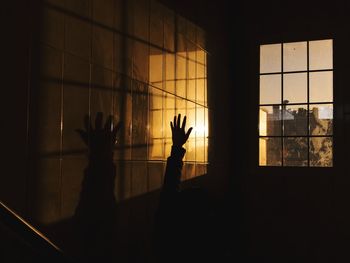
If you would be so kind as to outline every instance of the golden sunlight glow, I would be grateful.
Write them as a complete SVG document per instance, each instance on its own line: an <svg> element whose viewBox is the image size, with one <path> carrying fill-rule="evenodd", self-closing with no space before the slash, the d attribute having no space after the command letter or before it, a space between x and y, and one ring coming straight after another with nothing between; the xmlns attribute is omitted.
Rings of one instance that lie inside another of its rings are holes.
<svg viewBox="0 0 350 263"><path fill-rule="evenodd" d="M185 161L192 161L202 163L207 162L208 139L209 134L208 123L208 115L206 89L206 52L200 50L179 52L176 55L151 53L149 62L150 86L150 145L149 158L152 160L165 160L170 153L171 141L171 136L170 123L173 119L174 115L180 114L187 117L187 123L186 128L193 127L189 140L185 145L187 152L185 157ZM164 77L162 74L163 65L165 69ZM198 58L193 61L192 58Z"/></svg>
<svg viewBox="0 0 350 263"><path fill-rule="evenodd" d="M259 132L260 136L266 136L267 134L267 112L261 109L259 111Z"/></svg>

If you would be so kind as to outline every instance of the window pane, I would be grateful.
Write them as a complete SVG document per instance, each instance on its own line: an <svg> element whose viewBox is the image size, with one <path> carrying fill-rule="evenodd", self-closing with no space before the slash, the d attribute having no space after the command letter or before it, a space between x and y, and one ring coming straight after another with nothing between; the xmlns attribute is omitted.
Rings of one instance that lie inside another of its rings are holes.
<svg viewBox="0 0 350 263"><path fill-rule="evenodd" d="M262 166L281 166L281 157L282 159L281 152L281 146L282 146L281 142L281 138L260 138L259 141L259 165Z"/></svg>
<svg viewBox="0 0 350 263"><path fill-rule="evenodd" d="M327 71L325 72L310 72L310 102L332 102L333 100L333 72L331 71Z"/></svg>
<svg viewBox="0 0 350 263"><path fill-rule="evenodd" d="M333 139L330 137L311 137L310 140L310 166L331 167L333 166Z"/></svg>
<svg viewBox="0 0 350 263"><path fill-rule="evenodd" d="M291 74L284 74L283 79L283 101L288 100L289 103L307 103L307 73L295 73Z"/></svg>
<svg viewBox="0 0 350 263"><path fill-rule="evenodd" d="M162 74L163 72L163 55L161 49L151 48L150 52L149 63L149 79L150 83L154 86L161 87L161 85L163 78Z"/></svg>
<svg viewBox="0 0 350 263"><path fill-rule="evenodd" d="M281 72L281 44L272 44L270 45L261 45L260 48L260 73L264 73Z"/></svg>
<svg viewBox="0 0 350 263"><path fill-rule="evenodd" d="M277 106L264 106L260 107L259 116L259 135L262 136L276 136L281 135L281 106L275 105Z"/></svg>
<svg viewBox="0 0 350 263"><path fill-rule="evenodd" d="M280 73L275 75L264 75L260 76L260 104L280 104L281 102L281 77Z"/></svg>
<svg viewBox="0 0 350 263"><path fill-rule="evenodd" d="M163 136L163 121L162 123L163 117L162 110L152 110L150 113L151 133L152 134L150 134L152 138L162 138Z"/></svg>
<svg viewBox="0 0 350 263"><path fill-rule="evenodd" d="M176 79L186 79L186 59L180 56L176 56Z"/></svg>
<svg viewBox="0 0 350 263"><path fill-rule="evenodd" d="M310 110L310 116L309 114L310 122L310 135L332 135L333 133L333 106L332 104L328 104L314 105L312 104L309 106Z"/></svg>
<svg viewBox="0 0 350 263"><path fill-rule="evenodd" d="M163 139L151 139L149 146L149 158L152 160L157 159L162 160L164 157L164 144Z"/></svg>
<svg viewBox="0 0 350 263"><path fill-rule="evenodd" d="M320 40L318 41L310 41L309 44L309 68L310 70L331 69L333 68L333 52L332 48L333 42L332 40Z"/></svg>
<svg viewBox="0 0 350 263"><path fill-rule="evenodd" d="M294 135L292 136L299 135L307 135L307 106L305 105L286 105L282 106L285 107L283 111L283 123L284 135L286 136Z"/></svg>
<svg viewBox="0 0 350 263"><path fill-rule="evenodd" d="M308 164L307 157L308 159L308 151L307 138L303 137L295 137L291 138L284 138L283 143L283 150L284 166L307 166Z"/></svg>
<svg viewBox="0 0 350 263"><path fill-rule="evenodd" d="M167 53L165 56L165 65L166 63L165 70L165 79L168 80L174 80L175 78L175 56L172 54Z"/></svg>
<svg viewBox="0 0 350 263"><path fill-rule="evenodd" d="M300 71L307 70L307 42L295 42L293 43L287 43L283 44L283 70L284 72L293 71Z"/></svg>

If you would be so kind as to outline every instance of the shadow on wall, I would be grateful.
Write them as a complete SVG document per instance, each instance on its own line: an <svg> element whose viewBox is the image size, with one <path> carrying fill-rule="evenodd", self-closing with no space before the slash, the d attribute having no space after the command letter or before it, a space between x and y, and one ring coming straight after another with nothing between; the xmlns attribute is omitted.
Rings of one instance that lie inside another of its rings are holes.
<svg viewBox="0 0 350 263"><path fill-rule="evenodd" d="M30 205L33 220L39 225L45 225L53 240L69 240L62 247L72 245L72 251L77 244L85 246L71 235L78 221L76 208L80 209L84 203L85 189L97 187L96 182L90 183L89 174L94 173L86 159L87 148L75 132L86 113L94 117L98 111L123 121L123 127L118 134L113 160L117 167L105 172L110 175L100 187L108 187L108 191L100 191L108 195L109 201L102 206L115 206L114 199L119 203L118 211L114 211L106 222L98 220L92 212L91 222L81 229L88 228L89 224L102 226L94 235L106 230L117 212L124 210L111 228L119 235L108 234L110 238L118 236L119 247L124 253L137 247L146 252L157 199L157 190L161 187L167 156L170 152L171 136L167 131L170 120L177 113L188 115L195 129L186 146L188 154L184 164L183 180L189 180L206 173L207 166L208 130L207 81L206 77L207 59L205 33L202 29L155 1L146 0L136 1L117 0L99 1L76 0L72 1L43 1L39 54L39 69L38 89L33 90L31 120L34 160L32 187L30 191ZM105 210L98 201L107 196L90 197L95 209ZM107 250L112 248L102 247Z"/></svg>
<svg viewBox="0 0 350 263"><path fill-rule="evenodd" d="M164 172L166 157L170 152L171 138L167 128L172 117L178 113L188 116L194 131L185 147L187 151L184 170L184 181L206 173L208 156L208 113L206 85L206 67L205 34L202 29L155 1L144 0L140 1L111 0L102 2L76 0L63 2L59 1L44 1L40 45L40 73L37 90L33 91L33 109L31 119L35 161L33 186L31 198L33 217L41 223L50 223L72 215L78 200L82 171L87 165L85 158L86 148L74 131L86 113L93 117L98 112L113 116L118 120L123 119L124 125L118 136L118 146L114 158L119 170L115 185L117 201L125 200L160 188Z"/></svg>

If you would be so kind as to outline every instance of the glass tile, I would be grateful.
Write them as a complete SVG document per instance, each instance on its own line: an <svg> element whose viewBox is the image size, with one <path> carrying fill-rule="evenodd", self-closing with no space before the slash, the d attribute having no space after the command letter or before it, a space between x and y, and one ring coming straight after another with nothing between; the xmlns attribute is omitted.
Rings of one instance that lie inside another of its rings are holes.
<svg viewBox="0 0 350 263"><path fill-rule="evenodd" d="M284 72L297 71L302 71L307 70L307 42L294 42L292 43L284 43L283 46L283 70Z"/></svg>
<svg viewBox="0 0 350 263"><path fill-rule="evenodd" d="M309 123L310 127L310 135L333 135L333 105L331 104L310 104L309 109L310 109L310 113L309 117L310 119Z"/></svg>
<svg viewBox="0 0 350 263"><path fill-rule="evenodd" d="M288 137L283 139L283 165L286 166L307 166L308 164L308 151L307 138L303 137Z"/></svg>
<svg viewBox="0 0 350 263"><path fill-rule="evenodd" d="M310 102L333 102L333 72L331 71L327 71L323 72L310 72Z"/></svg>
<svg viewBox="0 0 350 263"><path fill-rule="evenodd" d="M163 160L164 158L164 140L162 139L152 139L150 140L149 149L149 159L152 160Z"/></svg>
<svg viewBox="0 0 350 263"><path fill-rule="evenodd" d="M333 139L330 137L311 137L310 140L310 166L323 167L332 167L333 165Z"/></svg>
<svg viewBox="0 0 350 263"><path fill-rule="evenodd" d="M149 63L149 78L150 84L154 86L159 86L155 84L157 83L162 83L163 79L163 57L162 50L155 48L151 48L150 50Z"/></svg>
<svg viewBox="0 0 350 263"><path fill-rule="evenodd" d="M280 104L281 102L281 75L279 74L276 74L272 75L261 75L260 78L260 104Z"/></svg>
<svg viewBox="0 0 350 263"><path fill-rule="evenodd" d="M284 136L290 136L290 135L294 136L307 135L307 106L305 105L283 105L282 111L283 125Z"/></svg>
<svg viewBox="0 0 350 263"><path fill-rule="evenodd" d="M310 41L309 44L309 69L312 70L332 69L333 67L333 43L332 39L327 40Z"/></svg>
<svg viewBox="0 0 350 263"><path fill-rule="evenodd" d="M267 45L261 45L260 48L260 73L266 73L281 72L281 44L269 44Z"/></svg>
<svg viewBox="0 0 350 263"><path fill-rule="evenodd" d="M259 141L259 165L262 166L281 166L282 157L281 148L282 144L281 142L281 138L271 138L265 137L267 138L260 138Z"/></svg>
<svg viewBox="0 0 350 263"><path fill-rule="evenodd" d="M294 73L290 74L284 74L283 79L283 100L286 101L287 99L288 103L307 103L307 73Z"/></svg>
<svg viewBox="0 0 350 263"><path fill-rule="evenodd" d="M273 106L261 106L259 112L259 135L262 136L277 136L281 135L281 127L282 119L281 121L282 110L281 106L277 105Z"/></svg>

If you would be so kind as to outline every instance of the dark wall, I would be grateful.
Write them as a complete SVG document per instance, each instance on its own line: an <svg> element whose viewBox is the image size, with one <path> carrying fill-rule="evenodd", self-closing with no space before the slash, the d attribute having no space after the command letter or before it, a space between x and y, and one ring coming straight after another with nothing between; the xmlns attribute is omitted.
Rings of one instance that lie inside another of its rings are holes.
<svg viewBox="0 0 350 263"><path fill-rule="evenodd" d="M1 10L1 25L3 37L1 42L2 58L1 68L2 86L3 92L1 105L2 119L1 134L2 140L1 147L2 181L0 185L0 199L14 209L20 213L26 215L28 211L27 194L28 185L30 184L29 173L28 121L29 93L31 86L29 81L32 70L30 61L31 51L33 44L33 29L36 23L35 15L37 11L36 6L36 1L31 1L20 0L6 2Z"/></svg>

